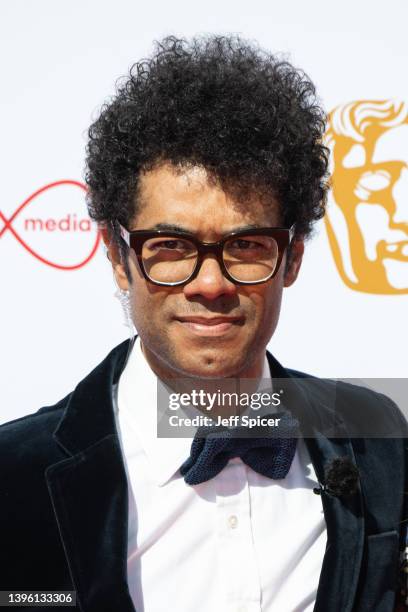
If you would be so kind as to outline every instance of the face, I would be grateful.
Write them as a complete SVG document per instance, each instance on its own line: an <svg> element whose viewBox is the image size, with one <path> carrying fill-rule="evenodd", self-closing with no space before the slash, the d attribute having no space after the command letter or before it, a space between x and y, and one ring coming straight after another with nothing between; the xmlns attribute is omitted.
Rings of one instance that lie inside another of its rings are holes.
<svg viewBox="0 0 408 612"><path fill-rule="evenodd" d="M364 143L357 143L348 138L339 137L334 147L333 206L329 207L326 221L330 243L338 269L347 285L354 289L368 293L385 294L408 293L408 157L406 149L408 122L397 127L366 130Z"/></svg>
<svg viewBox="0 0 408 612"><path fill-rule="evenodd" d="M300 266L303 252L303 242L297 240L294 244L292 263L284 276L285 258L274 278L262 284L250 286L237 285L224 277L214 254L204 256L201 268L197 276L184 286L166 287L155 285L144 278L134 253L130 250L129 263L132 281L129 285L123 266L113 248L109 247L117 282L121 289L129 290L133 320L141 340L144 354L153 370L162 378L186 377L209 378L242 377L253 378L261 375L266 346L278 323L283 287L294 283ZM268 208L255 198L250 204L240 205L219 187L209 183L204 169L196 167L177 172L169 165L164 165L143 174L139 183L139 198L141 206L129 229L154 229L157 224L170 223L194 234L202 241L211 242L219 240L224 234L254 223L260 226L280 226L280 218L276 201ZM185 320L192 317L224 318L231 319L217 325L204 325ZM109 245L109 237L104 233L105 242Z"/></svg>

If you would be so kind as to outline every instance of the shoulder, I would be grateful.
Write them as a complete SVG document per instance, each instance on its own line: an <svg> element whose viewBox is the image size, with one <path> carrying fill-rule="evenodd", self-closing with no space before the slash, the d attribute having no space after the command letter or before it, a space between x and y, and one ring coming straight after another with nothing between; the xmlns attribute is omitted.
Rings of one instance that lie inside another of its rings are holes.
<svg viewBox="0 0 408 612"><path fill-rule="evenodd" d="M112 372L116 371L126 359L130 341L126 340L117 346L82 380L78 384L74 390L53 405L41 407L35 412L4 423L0 425L0 454L4 457L6 453L13 456L24 455L27 459L27 453L46 454L48 449L56 446L52 436L69 404L74 393L86 386L86 388L95 387Z"/></svg>
<svg viewBox="0 0 408 612"><path fill-rule="evenodd" d="M289 376L296 379L301 385L310 398L324 405L343 419L350 434L355 436L359 433L363 436L382 438L387 437L408 438L408 428L407 421L400 407L388 396L366 386L334 379L323 379L301 371L292 369L287 369Z"/></svg>
<svg viewBox="0 0 408 612"><path fill-rule="evenodd" d="M2 458L1 472L6 479L6 474L19 474L19 478L28 470L32 476L41 466L45 467L52 460L56 461L66 456L57 445L53 438L53 434L69 401L71 393L54 405L43 407L36 412L5 423L0 426L0 454Z"/></svg>
<svg viewBox="0 0 408 612"><path fill-rule="evenodd" d="M37 436L46 433L55 428L72 394L71 393L53 405L42 407L35 412L4 423L0 425L0 444L5 444L8 440L12 441L17 437L26 437L31 440L33 435Z"/></svg>

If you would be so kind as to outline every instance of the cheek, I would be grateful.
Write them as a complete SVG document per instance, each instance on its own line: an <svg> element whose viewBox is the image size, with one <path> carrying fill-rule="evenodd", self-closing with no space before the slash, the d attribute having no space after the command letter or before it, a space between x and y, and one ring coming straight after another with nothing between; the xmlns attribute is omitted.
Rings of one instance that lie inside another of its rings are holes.
<svg viewBox="0 0 408 612"><path fill-rule="evenodd" d="M146 281L135 261L131 257L129 265L132 281L129 288L130 292L130 297L132 312L132 318L137 329L143 328L148 313L152 311L153 295L150 294Z"/></svg>
<svg viewBox="0 0 408 612"><path fill-rule="evenodd" d="M276 321L279 315L282 295L282 280L279 274L279 279L274 279L273 284L265 287L261 286L255 287L250 290L248 290L247 295L253 306L252 306L254 322L262 327L269 328L272 326L276 325Z"/></svg>
<svg viewBox="0 0 408 612"><path fill-rule="evenodd" d="M165 306L165 301L169 292L165 289L147 282L136 263L130 261L130 269L132 282L130 286L130 298L133 321L137 330L152 330L159 329L166 319Z"/></svg>

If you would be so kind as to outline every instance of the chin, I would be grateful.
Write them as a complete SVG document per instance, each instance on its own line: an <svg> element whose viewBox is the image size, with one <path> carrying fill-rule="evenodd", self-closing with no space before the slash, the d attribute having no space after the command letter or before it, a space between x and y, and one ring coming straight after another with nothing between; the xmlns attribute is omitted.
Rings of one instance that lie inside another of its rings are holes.
<svg viewBox="0 0 408 612"><path fill-rule="evenodd" d="M191 376L199 378L215 379L232 378L236 376L236 373L242 370L242 364L230 359L226 363L225 354L218 356L211 356L205 357L201 360L196 362L180 363L179 370L185 373L186 376Z"/></svg>

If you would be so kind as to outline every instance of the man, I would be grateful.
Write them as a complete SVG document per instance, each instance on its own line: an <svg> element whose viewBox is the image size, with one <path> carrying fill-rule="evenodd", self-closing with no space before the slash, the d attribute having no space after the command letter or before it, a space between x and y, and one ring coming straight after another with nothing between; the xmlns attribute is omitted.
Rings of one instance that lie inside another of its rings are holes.
<svg viewBox="0 0 408 612"><path fill-rule="evenodd" d="M283 367L266 349L278 323L283 288L295 283L312 223L323 216L326 193L327 152L322 143L325 122L310 81L303 73L238 38L213 36L187 42L170 36L158 44L154 56L136 65L90 129L87 164L90 213L99 223L117 281L139 335L120 345L60 403L1 426L1 590L76 591L76 607L84 612L181 611L390 611L397 605L399 551L404 542L405 422L395 405L384 396L362 388L317 379ZM212 381L250 381L258 389L265 379L279 395L288 389L291 400L270 413L282 419L281 427L264 426L253 439L237 437L235 427L192 439L157 435L157 383L205 385ZM377 422L372 437L358 437L367 422ZM388 440L377 437L381 425L394 434Z"/></svg>

